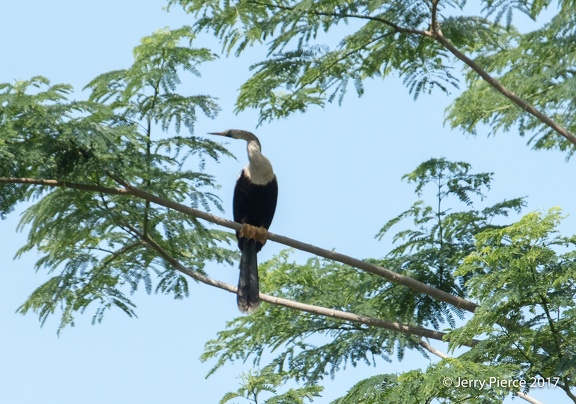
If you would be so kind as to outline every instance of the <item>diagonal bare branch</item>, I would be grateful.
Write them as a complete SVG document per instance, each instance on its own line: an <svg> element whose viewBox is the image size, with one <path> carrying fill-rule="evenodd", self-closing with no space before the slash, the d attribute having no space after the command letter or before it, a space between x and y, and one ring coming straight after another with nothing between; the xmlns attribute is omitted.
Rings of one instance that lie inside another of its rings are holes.
<svg viewBox="0 0 576 404"><path fill-rule="evenodd" d="M326 258L349 265L356 268L382 277L390 281L407 287L411 289L430 296L438 300L443 301L470 312L474 312L478 306L474 303L462 298L443 291L404 275L399 274L386 268L339 253L295 240L287 237L268 232L268 239L304 251ZM241 224L218 217L178 203L161 198L127 184L123 183L129 193L133 195L157 204L179 211L183 213L192 215L216 224L235 230L240 230Z"/></svg>
<svg viewBox="0 0 576 404"><path fill-rule="evenodd" d="M385 329L392 331L436 340L443 341L446 333L424 328L424 327L406 325L398 322L386 321L372 317L365 316L353 313L302 303L288 299L282 298L260 293L260 299L271 304L278 305L310 313L333 318ZM189 276L198 281L227 291L233 293L237 293L237 289L235 286L216 280L185 267L185 266L172 256L149 236L144 236L143 242L150 248L155 251L168 262L177 270ZM467 345L472 346L480 341L474 340Z"/></svg>
<svg viewBox="0 0 576 404"><path fill-rule="evenodd" d="M530 103L517 95L492 76L473 60L462 52L447 38L443 35L440 22L438 20L438 0L431 1L430 29L425 31L399 25L379 15L375 15L341 12L326 12L314 9L302 10L302 11L313 15L366 20L382 23L396 32L428 37L434 39L447 50L477 73L482 79L508 99L528 113L532 115L550 128L576 146L576 135L569 131L553 119L545 114ZM294 11L296 7L283 6L255 0L252 3L265 6L274 9L278 9Z"/></svg>
<svg viewBox="0 0 576 404"><path fill-rule="evenodd" d="M472 59L463 53L457 48L452 43L448 38L444 37L440 29L436 29L432 35L435 40L443 46L455 56L471 68L491 86L515 104L536 118L573 144L576 145L576 135L570 132L565 128L554 120L539 110L527 101L517 95L492 76Z"/></svg>
<svg viewBox="0 0 576 404"><path fill-rule="evenodd" d="M267 239L319 256L339 262L382 277L390 281L407 287L411 289L470 312L474 312L478 306L473 302L438 289L409 277L395 272L389 269L339 253L269 232ZM207 221L225 227L240 231L241 224L201 211L179 203L162 198L132 186L119 178L113 178L125 188L109 188L91 185L72 183L63 181L26 178L0 178L0 183L15 183L56 187L74 188L81 190L139 197L145 200Z"/></svg>

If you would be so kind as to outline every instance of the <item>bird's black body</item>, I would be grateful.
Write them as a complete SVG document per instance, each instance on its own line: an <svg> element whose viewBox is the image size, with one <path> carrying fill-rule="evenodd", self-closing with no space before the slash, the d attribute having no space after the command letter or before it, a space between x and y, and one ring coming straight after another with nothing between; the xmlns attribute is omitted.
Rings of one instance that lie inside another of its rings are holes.
<svg viewBox="0 0 576 404"><path fill-rule="evenodd" d="M267 184L263 185L258 185L251 182L248 178L243 170L237 181L234 192L233 207L234 222L245 223L258 227L269 228L273 219L276 207L278 191L278 187L276 178ZM260 245L259 251L263 245Z"/></svg>
<svg viewBox="0 0 576 404"><path fill-rule="evenodd" d="M233 208L234 222L245 223L258 227L269 228L275 213L278 191L276 178L264 185L258 185L251 182L243 170L236 184L234 193ZM242 254L240 265L240 271L238 287L238 305L241 311L252 311L259 305L259 282L257 258L257 253L264 247L261 242L251 238L241 237L237 231L238 246Z"/></svg>
<svg viewBox="0 0 576 404"><path fill-rule="evenodd" d="M242 171L237 181L234 192L233 209L234 221L240 223L260 228L268 229L273 219L276 207L278 191L277 180L270 163L261 153L261 146L257 137L250 132L232 129L222 132L217 132L213 134L246 140L249 163ZM238 308L244 312L253 312L259 306L259 284L257 254L262 248L266 240L267 231L244 231L244 226L241 231L236 233L239 248L241 252L240 269L237 297Z"/></svg>

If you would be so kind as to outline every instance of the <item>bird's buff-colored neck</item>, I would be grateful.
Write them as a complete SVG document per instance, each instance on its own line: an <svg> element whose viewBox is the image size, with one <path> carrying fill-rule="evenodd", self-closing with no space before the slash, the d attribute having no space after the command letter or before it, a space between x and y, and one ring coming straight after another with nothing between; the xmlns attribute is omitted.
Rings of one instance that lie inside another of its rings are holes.
<svg viewBox="0 0 576 404"><path fill-rule="evenodd" d="M263 185L267 184L274 179L275 175L270 161L262 155L260 146L257 140L249 140L247 143L247 151L249 160L249 164L243 169L246 175L255 185Z"/></svg>

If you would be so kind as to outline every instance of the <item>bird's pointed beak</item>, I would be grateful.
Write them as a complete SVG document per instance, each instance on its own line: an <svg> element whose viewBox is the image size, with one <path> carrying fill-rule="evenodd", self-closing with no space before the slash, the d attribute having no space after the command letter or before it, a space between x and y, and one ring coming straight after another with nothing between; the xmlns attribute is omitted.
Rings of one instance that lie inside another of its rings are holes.
<svg viewBox="0 0 576 404"><path fill-rule="evenodd" d="M227 135L223 132L208 132L208 134L214 135L225 136Z"/></svg>

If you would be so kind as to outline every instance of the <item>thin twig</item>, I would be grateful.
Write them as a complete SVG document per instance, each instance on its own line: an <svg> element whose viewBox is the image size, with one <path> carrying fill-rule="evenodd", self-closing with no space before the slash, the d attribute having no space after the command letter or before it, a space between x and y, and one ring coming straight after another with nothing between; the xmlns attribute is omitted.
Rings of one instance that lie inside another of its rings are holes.
<svg viewBox="0 0 576 404"><path fill-rule="evenodd" d="M31 178L0 177L0 183L9 183L29 185L37 185L51 187L66 188L89 191L92 192L101 192L105 194L118 195L124 195L129 196L130 194L125 188L113 188L96 185L92 185L59 180L54 180Z"/></svg>
<svg viewBox="0 0 576 404"><path fill-rule="evenodd" d="M449 356L430 345L429 343L421 339L418 341L418 345L419 345L431 353L443 359L449 358Z"/></svg>
<svg viewBox="0 0 576 404"><path fill-rule="evenodd" d="M353 13L346 13L326 12L313 9L306 10L301 10L310 14L318 16L323 16L343 18L352 18L380 22L394 29L395 31L405 33L423 35L427 35L427 32L415 29L403 27L379 16L375 16ZM254 0L249 2L251 3L264 6L273 9L279 9L289 11L295 11L295 7L284 6L262 2Z"/></svg>

